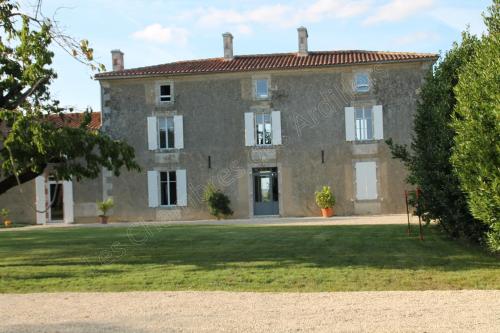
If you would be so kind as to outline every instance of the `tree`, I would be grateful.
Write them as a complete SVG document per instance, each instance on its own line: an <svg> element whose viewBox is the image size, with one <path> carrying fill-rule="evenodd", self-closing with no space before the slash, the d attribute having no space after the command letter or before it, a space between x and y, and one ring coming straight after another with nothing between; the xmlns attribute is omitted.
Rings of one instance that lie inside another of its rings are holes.
<svg viewBox="0 0 500 333"><path fill-rule="evenodd" d="M461 70L455 92L457 101L452 125L456 134L452 162L456 170L462 188L467 194L467 201L473 216L490 227L488 234L488 244L493 251L500 252L500 105L500 0L495 0L489 11L489 16L485 17L485 22L488 28L489 33L483 36L472 59Z"/></svg>
<svg viewBox="0 0 500 333"><path fill-rule="evenodd" d="M408 182L419 187L422 191L421 208L424 219L438 221L444 230L454 237L464 236L477 241L481 240L485 231L484 225L472 217L468 208L466 195L462 190L457 176L453 171L453 167L450 161L451 153L455 131L450 125L452 115L456 100L453 88L457 84L459 71L472 58L478 43L478 39L467 32L463 32L461 44L456 43L435 66L434 70L429 73L422 88L414 119L414 130L410 147L394 143L391 139L387 140L394 158L400 158L408 170Z"/></svg>
<svg viewBox="0 0 500 333"><path fill-rule="evenodd" d="M53 41L79 61L88 65L93 69L104 70L103 66L93 61L93 51L86 40L78 42L63 34L52 20L37 15L31 16L21 12L17 2L4 0L0 0L0 97L0 195L12 188L33 179L42 173L48 166L57 179L63 180L89 178L97 178L103 166L113 171L116 176L124 166L127 170L139 170L133 148L124 142L115 140L100 131L90 131L87 127L90 121L89 111L79 128L57 127L49 118L50 113L64 117L58 101L52 99L49 90L50 82L57 77L51 66L54 54L48 49Z"/></svg>

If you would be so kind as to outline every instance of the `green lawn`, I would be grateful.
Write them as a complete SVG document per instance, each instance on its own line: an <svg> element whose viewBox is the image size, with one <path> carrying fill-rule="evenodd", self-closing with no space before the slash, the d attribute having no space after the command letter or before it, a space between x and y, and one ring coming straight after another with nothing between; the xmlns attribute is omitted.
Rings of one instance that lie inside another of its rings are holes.
<svg viewBox="0 0 500 333"><path fill-rule="evenodd" d="M88 291L177 290L285 291L415 290L440 289L500 289L500 260L484 253L476 247L448 240L433 228L426 228L426 241L420 242L416 235L407 238L404 225L356 226L180 226L151 226L147 227L83 228L61 228L0 232L0 292Z"/></svg>

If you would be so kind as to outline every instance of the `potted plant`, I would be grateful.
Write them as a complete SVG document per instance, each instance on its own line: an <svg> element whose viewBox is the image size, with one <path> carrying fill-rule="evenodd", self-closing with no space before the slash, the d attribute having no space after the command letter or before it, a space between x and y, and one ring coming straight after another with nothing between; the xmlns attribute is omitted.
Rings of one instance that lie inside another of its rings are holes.
<svg viewBox="0 0 500 333"><path fill-rule="evenodd" d="M316 197L316 201L317 205L321 208L323 218L324 217L330 217L334 215L333 205L334 206L336 201L334 196L329 186L323 186L322 190L318 192L315 193Z"/></svg>
<svg viewBox="0 0 500 333"><path fill-rule="evenodd" d="M114 202L112 198L108 198L107 200L98 202L97 203L98 209L103 213L100 215L99 216L101 224L107 224L109 216L107 215L108 211L114 207Z"/></svg>
<svg viewBox="0 0 500 333"><path fill-rule="evenodd" d="M0 215L1 215L3 219L4 225L6 228L11 227L12 223L12 222L8 217L8 216L10 212L7 208L4 208L0 210Z"/></svg>

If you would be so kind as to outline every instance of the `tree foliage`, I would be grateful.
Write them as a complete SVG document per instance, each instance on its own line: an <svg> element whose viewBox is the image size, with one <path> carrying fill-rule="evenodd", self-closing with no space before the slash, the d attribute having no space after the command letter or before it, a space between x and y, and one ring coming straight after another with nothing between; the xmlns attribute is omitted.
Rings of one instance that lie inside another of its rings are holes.
<svg viewBox="0 0 500 333"><path fill-rule="evenodd" d="M51 20L44 18L37 18L21 12L17 3L13 1L0 0L0 190L0 194L39 175L48 167L57 179L69 179L96 178L104 166L118 175L123 167L129 170L138 170L139 167L134 160L135 156L133 148L124 142L114 140L102 132L89 130L90 114L87 112L79 128L59 127L49 120L49 114L56 114L60 117L65 117L58 101L51 98L49 88L56 75L51 66L54 54L48 49L53 42L62 47L76 59L95 69L104 67L94 62L93 51L86 40L78 42L63 34Z"/></svg>
<svg viewBox="0 0 500 333"><path fill-rule="evenodd" d="M453 88L457 83L460 69L471 59L479 42L477 38L466 32L462 34L462 42L454 45L435 66L434 70L428 74L425 83L422 87L414 119L414 130L410 147L392 142L392 139L387 141L394 157L402 160L409 172L408 182L422 189L421 209L424 219L438 221L445 231L454 237L464 236L476 240L480 240L485 230L484 226L472 217L469 211L465 194L460 187L459 179L453 171L453 167L450 160L455 132L450 125L452 115L456 102L456 98Z"/></svg>
<svg viewBox="0 0 500 333"><path fill-rule="evenodd" d="M490 230L488 234L488 242L492 250L500 252L500 103L500 0L495 0L485 20L489 33L483 36L472 59L462 68L455 91L457 101L452 126L456 134L452 162L456 170L462 188L467 194L467 198L470 209L474 217L490 226Z"/></svg>

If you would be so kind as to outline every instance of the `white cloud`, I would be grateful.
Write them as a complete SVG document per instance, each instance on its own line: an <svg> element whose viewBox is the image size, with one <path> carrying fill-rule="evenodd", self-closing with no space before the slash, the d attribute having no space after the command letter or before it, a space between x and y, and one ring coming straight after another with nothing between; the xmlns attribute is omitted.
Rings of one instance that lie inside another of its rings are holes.
<svg viewBox="0 0 500 333"><path fill-rule="evenodd" d="M236 26L236 32L242 35L251 35L253 33L252 29L247 25L244 24Z"/></svg>
<svg viewBox="0 0 500 333"><path fill-rule="evenodd" d="M132 35L133 38L149 42L164 44L167 43L174 43L180 45L186 45L189 33L186 29L173 27L163 27L160 23L156 23L147 26L143 29L139 31L134 32Z"/></svg>
<svg viewBox="0 0 500 333"><path fill-rule="evenodd" d="M276 4L278 5L264 6L260 6L253 10L243 11L229 10L213 8L203 9L199 9L196 11L199 15L197 22L201 27L213 27L229 25L255 23L267 23L271 24L284 19L285 14L291 9L287 6Z"/></svg>
<svg viewBox="0 0 500 333"><path fill-rule="evenodd" d="M393 40L394 43L398 45L406 45L419 43L426 42L433 42L437 41L441 38L440 37L437 33L428 31L419 31L398 37Z"/></svg>
<svg viewBox="0 0 500 333"><path fill-rule="evenodd" d="M373 15L369 16L363 23L367 25L370 25L382 22L390 22L399 21L404 19L410 16L423 10L428 9L434 5L434 0L392 0L384 5L383 5L378 8Z"/></svg>
<svg viewBox="0 0 500 333"><path fill-rule="evenodd" d="M325 18L330 17L346 18L356 16L365 12L370 8L372 1L370 0L349 1L335 0L318 0L306 8L303 13L299 14L298 17L303 16L305 21L314 22L320 21Z"/></svg>
<svg viewBox="0 0 500 333"><path fill-rule="evenodd" d="M212 7L208 8L201 8L182 14L188 17L197 17L196 21L199 26L206 28L224 27L231 28L236 28L253 24L259 24L282 27L288 27L311 22L318 22L328 18L347 18L359 15L367 11L370 7L372 0L356 0L352 1L340 0L317 0L302 8L286 4L264 5L248 10L220 9Z"/></svg>

